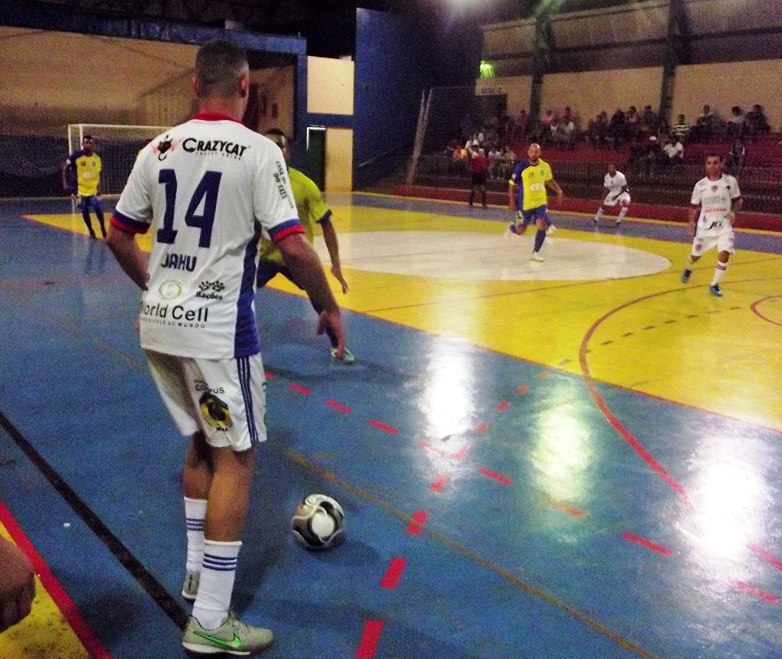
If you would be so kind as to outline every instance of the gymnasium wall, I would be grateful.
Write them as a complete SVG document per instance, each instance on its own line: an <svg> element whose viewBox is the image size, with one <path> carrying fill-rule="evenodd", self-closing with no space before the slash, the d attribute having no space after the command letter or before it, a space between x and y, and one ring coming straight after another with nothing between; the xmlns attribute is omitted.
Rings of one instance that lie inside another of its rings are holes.
<svg viewBox="0 0 782 659"><path fill-rule="evenodd" d="M475 91L477 95L506 95L508 116L515 118L522 109L528 111L530 105L532 76L517 76L515 77L503 77L480 79L476 82Z"/></svg>
<svg viewBox="0 0 782 659"><path fill-rule="evenodd" d="M659 105L662 76L662 68L654 67L588 72L547 74L544 78L541 100L541 113L549 109L561 111L565 106L570 106L580 119L581 128L585 128L590 120L604 110L611 116L617 108L627 109L631 105L635 105L640 111L647 103L656 109Z"/></svg>
<svg viewBox="0 0 782 659"><path fill-rule="evenodd" d="M723 119L729 118L731 106L740 105L746 112L755 104L761 104L774 131L782 130L782 62L778 59L727 63L701 64L677 67L674 90L672 121L682 112L690 124L702 111L702 106L707 103Z"/></svg>

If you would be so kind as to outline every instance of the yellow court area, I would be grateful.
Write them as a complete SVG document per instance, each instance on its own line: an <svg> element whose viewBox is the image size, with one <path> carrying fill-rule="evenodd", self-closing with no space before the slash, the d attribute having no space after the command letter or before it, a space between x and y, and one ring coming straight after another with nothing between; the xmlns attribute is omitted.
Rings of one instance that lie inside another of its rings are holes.
<svg viewBox="0 0 782 659"><path fill-rule="evenodd" d="M40 579L36 577L36 595L30 615L21 622L0 634L0 657L11 659L40 659L44 657L62 659L82 659L90 656L78 638ZM13 541L4 526L0 522L0 537Z"/></svg>
<svg viewBox="0 0 782 659"><path fill-rule="evenodd" d="M562 225L544 246L545 263L529 263L534 231L520 237L507 237L505 215L496 208L466 218L463 205L442 203L436 213L351 204L333 204L333 221L338 232L343 269L351 289L343 296L332 277L328 277L342 308L438 335L456 337L485 348L575 374L590 374L593 379L782 431L782 409L777 402L782 379L782 255L742 249L742 233L722 284L726 296L718 300L707 293L717 255L712 251L700 260L688 285L680 284L679 277L690 248L683 225L644 221L626 221L621 233L608 226L595 231L588 216L553 218ZM80 216L75 215L33 215L34 220L86 235ZM301 291L278 275L268 286L300 295ZM315 244L325 263L329 257L319 236ZM140 237L141 248L149 250L149 235Z"/></svg>

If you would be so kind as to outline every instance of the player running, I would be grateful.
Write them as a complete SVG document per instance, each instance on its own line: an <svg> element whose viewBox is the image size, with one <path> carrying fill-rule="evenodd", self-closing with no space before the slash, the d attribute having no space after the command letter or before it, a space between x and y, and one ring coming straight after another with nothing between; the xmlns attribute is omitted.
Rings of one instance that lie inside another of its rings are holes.
<svg viewBox="0 0 782 659"><path fill-rule="evenodd" d="M545 259L540 254L540 250L546 238L547 230L553 224L548 216L547 195L546 188L548 187L557 194L560 205L565 194L553 177L550 165L540 158L541 148L539 144L533 142L528 149L528 157L517 164L509 181L509 206L515 217L515 221L510 226L510 231L519 236L526 231L527 225L535 222L537 229L531 261L541 262Z"/></svg>
<svg viewBox="0 0 782 659"><path fill-rule="evenodd" d="M615 165L612 163L608 165L608 170L604 177L603 186L603 192L604 198L592 221L597 226L605 211L611 208L619 206L619 212L614 224L619 227L628 211L631 200L627 180L624 174L616 169Z"/></svg>
<svg viewBox="0 0 782 659"><path fill-rule="evenodd" d="M682 283L687 283L692 273L693 265L707 251L715 247L718 251L718 260L710 286L710 293L718 298L723 296L719 284L726 270L730 255L735 252L734 246L735 238L733 226L735 219L735 214L741 210L743 202L737 179L722 172L723 164L721 155L711 153L705 157L705 166L707 175L694 185L688 222L690 229L694 234L691 252L687 264L680 278Z"/></svg>

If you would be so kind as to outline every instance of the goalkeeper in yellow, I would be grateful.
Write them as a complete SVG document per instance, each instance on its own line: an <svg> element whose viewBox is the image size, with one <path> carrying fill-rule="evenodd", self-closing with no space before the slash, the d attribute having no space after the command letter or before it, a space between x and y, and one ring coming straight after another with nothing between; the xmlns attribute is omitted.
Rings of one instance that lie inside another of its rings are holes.
<svg viewBox="0 0 782 659"><path fill-rule="evenodd" d="M325 200L322 192L312 180L295 168L288 166L289 178L300 221L305 231L307 239L312 244L314 239L314 222L320 225L331 262L331 272L340 284L343 293L347 293L349 288L341 270L338 242L336 231L331 221L332 212ZM282 274L299 288L305 289L284 263L280 251L268 237L263 236L261 240L257 279L257 288L261 288L277 274ZM284 131L278 128L271 128L264 134L279 146L287 164L289 157L288 139ZM344 356L340 361L336 356L337 338L327 327L326 331L332 346L331 352L332 358L342 364L354 364L355 356L345 347ZM311 305L319 315L322 308L310 298Z"/></svg>
<svg viewBox="0 0 782 659"><path fill-rule="evenodd" d="M91 135L84 135L81 149L74 152L69 156L64 165L62 171L63 188L74 196L79 196L79 207L91 238L95 239L96 235L92 227L90 216L90 208L94 210L98 220L103 238L106 239L106 233L102 203L99 195L100 179L102 167L102 159L94 150L93 139Z"/></svg>
<svg viewBox="0 0 782 659"><path fill-rule="evenodd" d="M528 158L522 160L517 164L509 181L509 201L510 209L515 215L515 221L510 227L510 232L520 235L525 232L528 224L535 222L537 229L531 261L543 262L540 250L546 237L547 230L552 224L548 216L547 195L546 187L551 188L557 195L560 204L564 196L563 190L554 179L550 165L540 158L541 148L537 143L531 143L528 150Z"/></svg>

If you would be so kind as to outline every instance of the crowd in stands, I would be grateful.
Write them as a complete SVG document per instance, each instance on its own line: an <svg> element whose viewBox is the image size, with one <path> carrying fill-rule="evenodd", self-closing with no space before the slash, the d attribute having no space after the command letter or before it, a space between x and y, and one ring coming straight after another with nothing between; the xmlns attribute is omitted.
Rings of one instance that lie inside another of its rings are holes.
<svg viewBox="0 0 782 659"><path fill-rule="evenodd" d="M723 120L708 105L704 105L701 114L690 123L681 113L672 126L648 104L640 112L634 105L625 110L617 108L611 116L604 110L582 127L576 113L568 106L561 112L549 109L537 120L531 119L523 109L514 121L508 114L485 121L479 130L472 130L460 139L451 140L444 153L459 167L459 163L469 170L468 164L475 155L487 156L489 163L487 174L488 180L508 178L514 162L520 156L513 150L522 151L529 142L560 149L574 149L580 141L592 148L620 150L625 152L629 170L639 174L653 174L683 165L686 144L731 139L732 145L726 161L728 171L739 172L746 161L747 146L761 134L770 132L770 125L761 105L755 104L747 113L738 105L732 107L728 118Z"/></svg>

